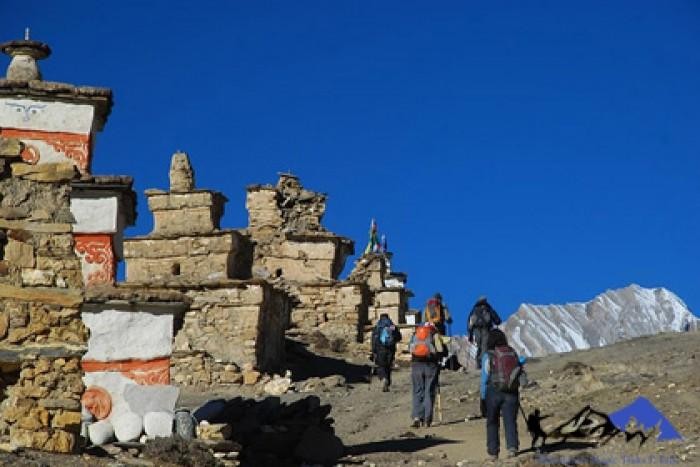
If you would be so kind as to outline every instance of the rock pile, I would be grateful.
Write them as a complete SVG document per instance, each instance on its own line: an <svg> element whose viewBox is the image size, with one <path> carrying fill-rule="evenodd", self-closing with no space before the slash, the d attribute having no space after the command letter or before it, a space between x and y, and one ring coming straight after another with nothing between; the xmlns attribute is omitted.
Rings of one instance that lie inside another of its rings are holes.
<svg viewBox="0 0 700 467"><path fill-rule="evenodd" d="M229 400L213 400L199 408L193 415L200 422L199 431L200 435L205 433L213 441L227 440L241 446L239 458L244 465L271 466L298 465L303 462L313 464L331 464L344 455L344 447L339 438L334 435L333 419L328 416L331 411L331 405L321 405L319 397L309 396L291 403L282 403L278 397L269 397L259 401L251 399L236 398Z"/></svg>

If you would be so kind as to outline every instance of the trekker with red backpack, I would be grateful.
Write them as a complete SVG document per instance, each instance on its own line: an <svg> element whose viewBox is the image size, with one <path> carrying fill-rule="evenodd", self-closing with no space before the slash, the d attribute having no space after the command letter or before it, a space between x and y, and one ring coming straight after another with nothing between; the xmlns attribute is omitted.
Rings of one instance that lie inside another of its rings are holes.
<svg viewBox="0 0 700 467"><path fill-rule="evenodd" d="M434 325L429 322L417 326L414 334L411 338L409 346L411 354L411 374L413 394L412 403L412 414L413 422L411 426L417 428L421 426L429 427L432 423L434 403L437 391L439 370L438 365L439 360L445 353L446 348L444 344L449 338L440 335Z"/></svg>
<svg viewBox="0 0 700 467"><path fill-rule="evenodd" d="M519 385L520 377L523 371L518 355L513 348L509 346L505 335L500 329L493 329L488 333L487 349L482 360L482 368L481 381L486 390L485 404L486 408L487 450L490 457L495 461L498 457L500 444L499 429L501 414L503 418L508 457L516 457L519 447L517 428L517 414L519 407Z"/></svg>

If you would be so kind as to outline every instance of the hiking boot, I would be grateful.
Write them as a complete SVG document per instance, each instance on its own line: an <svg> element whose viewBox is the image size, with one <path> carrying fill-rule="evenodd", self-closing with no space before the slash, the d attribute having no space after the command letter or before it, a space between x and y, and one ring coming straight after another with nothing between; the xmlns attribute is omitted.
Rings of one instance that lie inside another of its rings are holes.
<svg viewBox="0 0 700 467"><path fill-rule="evenodd" d="M418 418L414 418L412 423L410 427L417 428L421 427L422 421Z"/></svg>
<svg viewBox="0 0 700 467"><path fill-rule="evenodd" d="M512 458L517 457L518 453L516 449L509 449L508 451L507 458Z"/></svg>
<svg viewBox="0 0 700 467"><path fill-rule="evenodd" d="M489 454L488 456L488 460L493 462L497 462L498 460L498 454Z"/></svg>
<svg viewBox="0 0 700 467"><path fill-rule="evenodd" d="M389 392L389 385L388 381L385 380L385 381L382 388L382 392Z"/></svg>

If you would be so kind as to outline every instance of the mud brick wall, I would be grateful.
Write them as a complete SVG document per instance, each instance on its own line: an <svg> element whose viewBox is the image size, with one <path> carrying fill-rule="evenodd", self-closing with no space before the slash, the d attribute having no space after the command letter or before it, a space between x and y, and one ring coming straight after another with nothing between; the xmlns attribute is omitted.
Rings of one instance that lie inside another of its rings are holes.
<svg viewBox="0 0 700 467"><path fill-rule="evenodd" d="M219 365L209 365L213 373L220 372L229 372L233 369L225 365L234 365L239 368L250 365L258 369L268 372L279 371L284 368L285 354L284 330L288 327L289 311L288 297L283 292L273 289L270 284L261 281L256 283L246 282L202 290L189 290L185 293L192 301L189 309L185 314L182 328L175 337L174 349L179 356L181 352L198 351L210 355ZM187 375L188 369L191 365L201 368L197 360L182 358L173 361L172 376L176 382L183 380L182 375ZM212 381L224 381L227 377L219 374L213 374Z"/></svg>
<svg viewBox="0 0 700 467"><path fill-rule="evenodd" d="M292 311L291 318L292 334L310 333L316 329L329 339L344 339L347 343L358 342L362 341L362 332L368 321L367 311L368 289L364 283L317 283L301 284L293 288L292 293L299 302Z"/></svg>

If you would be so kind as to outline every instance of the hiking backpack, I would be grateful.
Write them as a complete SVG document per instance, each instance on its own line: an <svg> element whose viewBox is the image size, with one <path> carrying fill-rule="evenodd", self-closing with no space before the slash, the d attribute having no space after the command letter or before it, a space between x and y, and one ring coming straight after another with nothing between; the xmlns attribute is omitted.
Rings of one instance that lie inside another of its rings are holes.
<svg viewBox="0 0 700 467"><path fill-rule="evenodd" d="M434 324L441 323L443 315L442 310L442 305L438 302L430 300L426 306L426 310L425 315L427 321Z"/></svg>
<svg viewBox="0 0 700 467"><path fill-rule="evenodd" d="M435 328L431 325L419 325L416 329L415 333L411 341L410 348L412 356L419 358L425 359L435 355L436 351L434 341Z"/></svg>
<svg viewBox="0 0 700 467"><path fill-rule="evenodd" d="M487 305L479 305L474 312L474 322L473 327L479 327L490 328L492 323L491 322L492 320L491 311Z"/></svg>
<svg viewBox="0 0 700 467"><path fill-rule="evenodd" d="M491 353L490 364L490 383L497 389L504 392L517 392L519 385L519 377L522 370L517 353L509 346L496 347Z"/></svg>
<svg viewBox="0 0 700 467"><path fill-rule="evenodd" d="M382 346L390 348L394 346L395 342L393 329L393 325L386 324L379 328L378 337L379 342Z"/></svg>

